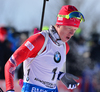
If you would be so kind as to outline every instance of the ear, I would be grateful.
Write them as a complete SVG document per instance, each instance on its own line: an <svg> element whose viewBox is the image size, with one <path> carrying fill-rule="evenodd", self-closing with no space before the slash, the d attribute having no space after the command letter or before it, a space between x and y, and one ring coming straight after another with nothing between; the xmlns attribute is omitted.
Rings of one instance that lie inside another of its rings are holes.
<svg viewBox="0 0 100 92"><path fill-rule="evenodd" d="M60 28L60 25L57 25L57 28Z"/></svg>

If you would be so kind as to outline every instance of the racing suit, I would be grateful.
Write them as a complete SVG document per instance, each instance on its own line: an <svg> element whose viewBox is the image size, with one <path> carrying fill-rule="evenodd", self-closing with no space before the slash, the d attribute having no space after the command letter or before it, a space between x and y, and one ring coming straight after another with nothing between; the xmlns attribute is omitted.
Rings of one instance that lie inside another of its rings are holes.
<svg viewBox="0 0 100 92"><path fill-rule="evenodd" d="M36 54L39 52L43 45L45 41L45 32L43 31L33 35L28 38L13 54L9 59L6 64L5 67L5 75L6 87L6 91L9 90L14 90L14 86L13 82L14 76L14 72L17 66L23 62L24 63L23 67L24 71L23 79L24 81L22 89L22 92L58 92L56 83L59 72L61 69L63 65L66 60L66 54L68 53L69 49L69 45L66 43L62 42L54 26L50 26L49 30L47 31L49 36L48 41L45 48L41 54L39 55Z"/></svg>

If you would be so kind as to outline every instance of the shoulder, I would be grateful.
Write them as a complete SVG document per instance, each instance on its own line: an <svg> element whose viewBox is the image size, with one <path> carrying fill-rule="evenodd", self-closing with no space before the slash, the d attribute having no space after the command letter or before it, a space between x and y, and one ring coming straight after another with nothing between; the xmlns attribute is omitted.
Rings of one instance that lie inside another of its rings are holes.
<svg viewBox="0 0 100 92"><path fill-rule="evenodd" d="M39 33L33 35L28 38L27 40L33 43L36 42L37 44L37 42L41 44L43 41L44 43L45 38L43 34L39 32Z"/></svg>
<svg viewBox="0 0 100 92"><path fill-rule="evenodd" d="M66 54L69 52L70 48L68 43L67 42L65 43L66 47Z"/></svg>
<svg viewBox="0 0 100 92"><path fill-rule="evenodd" d="M31 55L34 56L32 55L36 56L38 52L42 49L45 43L45 37L46 39L45 34L44 32L40 32L38 33L37 33L31 36L26 40L25 45L27 48L33 48L30 53L30 57ZM27 44L28 42L28 46ZM34 52L34 53L33 54L33 52Z"/></svg>
<svg viewBox="0 0 100 92"><path fill-rule="evenodd" d="M33 41L31 42L35 41L39 41L41 44L44 40L45 42L45 39L47 35L45 34L48 32L43 31L35 34L34 34L27 39L28 40Z"/></svg>
<svg viewBox="0 0 100 92"><path fill-rule="evenodd" d="M29 37L20 47L21 51L22 49L26 49L25 50L30 52L30 54L33 54L33 51L35 53L36 52L37 53L42 47L45 41L45 37L40 33L36 33L38 34L35 34Z"/></svg>
<svg viewBox="0 0 100 92"><path fill-rule="evenodd" d="M42 47L45 41L45 36L40 32L38 33L33 35L29 37L26 41L28 41L33 45L35 50L40 50Z"/></svg>

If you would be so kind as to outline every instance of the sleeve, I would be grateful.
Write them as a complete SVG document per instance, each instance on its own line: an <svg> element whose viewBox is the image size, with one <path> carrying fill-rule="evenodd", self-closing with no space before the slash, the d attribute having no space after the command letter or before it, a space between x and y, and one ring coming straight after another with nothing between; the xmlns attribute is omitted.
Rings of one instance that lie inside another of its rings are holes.
<svg viewBox="0 0 100 92"><path fill-rule="evenodd" d="M5 66L5 78L6 86L6 90L13 90L14 88L14 82L13 84L14 80L13 81L14 78L14 72L17 66L23 62L23 61L29 57L35 57L40 49L41 49L44 43L45 39L45 38L42 34L38 33L36 34L35 34L27 39L19 48L15 51L6 63Z"/></svg>
<svg viewBox="0 0 100 92"><path fill-rule="evenodd" d="M70 49L70 48L67 42L66 43L66 55L67 55Z"/></svg>

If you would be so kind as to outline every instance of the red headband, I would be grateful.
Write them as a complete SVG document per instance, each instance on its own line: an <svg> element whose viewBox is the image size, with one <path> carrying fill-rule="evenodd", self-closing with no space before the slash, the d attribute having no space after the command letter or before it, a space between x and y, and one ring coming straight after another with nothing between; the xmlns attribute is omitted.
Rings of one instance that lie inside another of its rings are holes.
<svg viewBox="0 0 100 92"><path fill-rule="evenodd" d="M80 20L75 18L70 18L68 19L60 17L57 17L57 20L56 25L61 25L70 26L79 27L80 23ZM66 5L62 7L58 14L61 15L67 15L73 11L78 11L77 8L71 5Z"/></svg>

